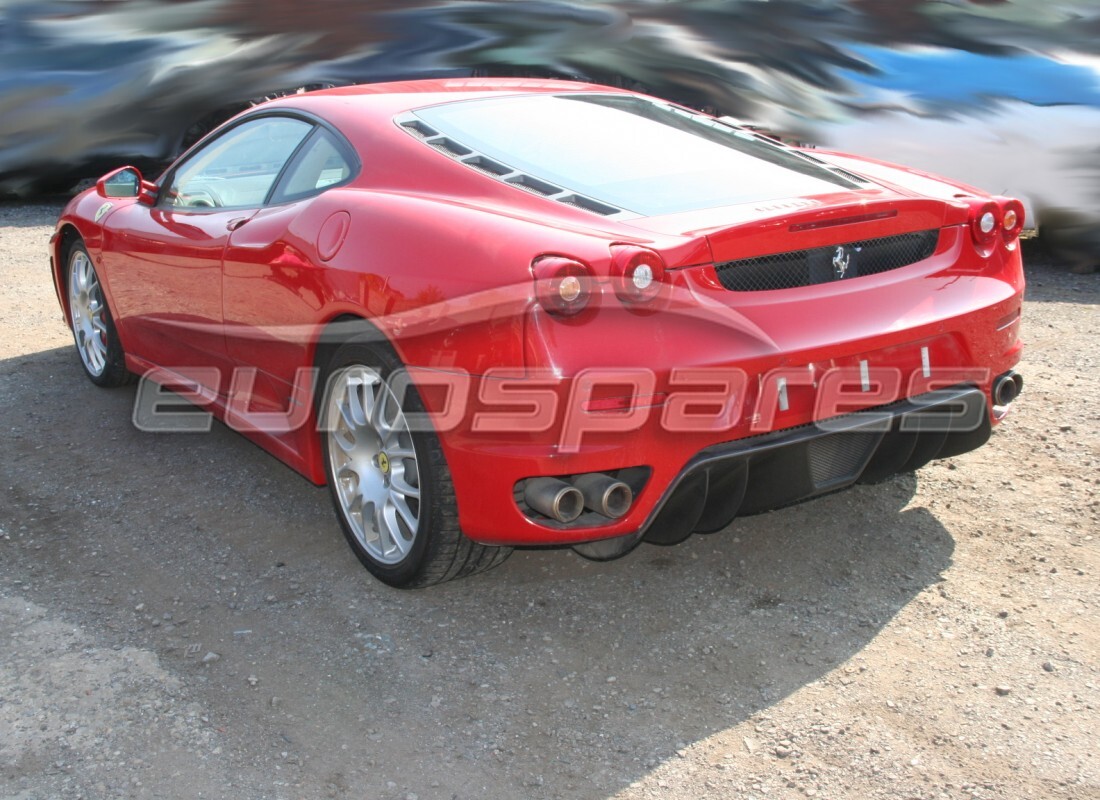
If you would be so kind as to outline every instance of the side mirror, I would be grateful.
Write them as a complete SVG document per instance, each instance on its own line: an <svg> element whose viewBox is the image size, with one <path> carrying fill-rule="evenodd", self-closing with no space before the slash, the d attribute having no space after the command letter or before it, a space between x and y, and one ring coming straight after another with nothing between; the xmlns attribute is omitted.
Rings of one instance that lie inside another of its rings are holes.
<svg viewBox="0 0 1100 800"><path fill-rule="evenodd" d="M150 182L143 180L141 173L134 167L121 167L98 180L96 185L98 194L105 198L137 198L139 202L148 205L152 205L156 203L157 186Z"/></svg>
<svg viewBox="0 0 1100 800"><path fill-rule="evenodd" d="M142 181L141 173L134 167L123 167L107 174L97 181L97 191L100 196L107 198L117 198L138 197Z"/></svg>

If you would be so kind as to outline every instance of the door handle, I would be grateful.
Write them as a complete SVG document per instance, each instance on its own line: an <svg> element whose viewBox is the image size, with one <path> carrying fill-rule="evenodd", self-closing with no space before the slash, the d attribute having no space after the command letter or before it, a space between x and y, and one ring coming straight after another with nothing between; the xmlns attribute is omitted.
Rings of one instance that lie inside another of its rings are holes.
<svg viewBox="0 0 1100 800"><path fill-rule="evenodd" d="M242 217L240 218L234 218L227 223L226 228L228 231L233 232L241 227L249 221L250 217Z"/></svg>

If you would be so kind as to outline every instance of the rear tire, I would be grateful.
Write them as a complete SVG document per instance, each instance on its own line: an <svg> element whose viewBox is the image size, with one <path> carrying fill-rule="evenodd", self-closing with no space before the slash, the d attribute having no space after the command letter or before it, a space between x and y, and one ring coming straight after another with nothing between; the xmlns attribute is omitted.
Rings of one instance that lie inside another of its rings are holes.
<svg viewBox="0 0 1100 800"><path fill-rule="evenodd" d="M88 378L99 387L116 387L132 382L135 376L126 369L124 352L114 324L112 315L93 263L83 243L77 239L68 249L65 255L64 280L67 292L70 326L81 363Z"/></svg>
<svg viewBox="0 0 1100 800"><path fill-rule="evenodd" d="M394 588L423 587L478 573L499 565L511 554L511 548L480 545L467 538L460 530L454 488L446 460L436 432L409 424L405 414L416 414L416 421L426 419L423 404L413 385L399 399L390 388L391 379L404 365L387 345L373 341L357 340L339 346L323 372L325 390L320 409L322 454L332 501L347 540L362 564L376 577Z"/></svg>

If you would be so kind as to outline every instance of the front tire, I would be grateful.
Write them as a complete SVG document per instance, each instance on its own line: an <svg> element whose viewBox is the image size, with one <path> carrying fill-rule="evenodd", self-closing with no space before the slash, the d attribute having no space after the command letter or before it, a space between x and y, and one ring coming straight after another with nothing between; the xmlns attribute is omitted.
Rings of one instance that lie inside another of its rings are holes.
<svg viewBox="0 0 1100 800"><path fill-rule="evenodd" d="M339 346L324 372L326 389L320 410L322 450L331 498L348 542L363 565L378 579L397 588L423 587L487 570L505 561L512 549L476 544L460 531L453 482L436 432L409 423L406 412L418 420L427 419L419 395L411 383L401 399L394 393L391 379L403 366L391 349L376 342L355 341Z"/></svg>
<svg viewBox="0 0 1100 800"><path fill-rule="evenodd" d="M124 352L95 267L83 243L77 240L67 251L65 279L67 288L70 326L82 365L89 379L100 387L117 387L132 381L133 375L126 369Z"/></svg>

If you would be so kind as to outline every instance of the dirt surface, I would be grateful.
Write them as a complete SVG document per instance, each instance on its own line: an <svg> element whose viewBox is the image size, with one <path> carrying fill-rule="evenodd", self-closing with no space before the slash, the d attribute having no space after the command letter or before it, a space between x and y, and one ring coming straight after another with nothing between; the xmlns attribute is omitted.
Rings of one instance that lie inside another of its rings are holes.
<svg viewBox="0 0 1100 800"><path fill-rule="evenodd" d="M1030 251L1024 395L1014 413L981 450L887 482L736 522L730 530L665 549L645 544L624 560L597 566L567 551L522 551L486 575L418 592L397 592L369 578L343 541L326 495L221 425L208 435L149 435L130 425L133 389L97 390L83 376L47 277L46 250L56 205L0 205L0 277L7 308L0 325L0 796L12 798L786 798L1100 798L1098 578L1100 424L1098 276L1073 275Z"/></svg>

